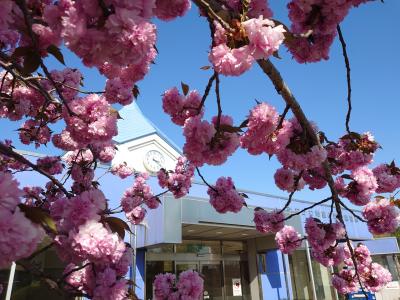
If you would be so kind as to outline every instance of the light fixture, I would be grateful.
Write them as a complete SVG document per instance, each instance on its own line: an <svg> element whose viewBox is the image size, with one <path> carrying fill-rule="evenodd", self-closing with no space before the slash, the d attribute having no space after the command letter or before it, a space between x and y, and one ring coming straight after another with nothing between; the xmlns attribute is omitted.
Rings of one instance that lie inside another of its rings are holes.
<svg viewBox="0 0 400 300"><path fill-rule="evenodd" d="M224 232L218 231L217 230L216 234L222 234Z"/></svg>
<svg viewBox="0 0 400 300"><path fill-rule="evenodd" d="M189 229L188 232L194 232L196 230L192 229Z"/></svg>
<svg viewBox="0 0 400 300"><path fill-rule="evenodd" d="M244 233L240 234L243 236L248 236L248 234Z"/></svg>

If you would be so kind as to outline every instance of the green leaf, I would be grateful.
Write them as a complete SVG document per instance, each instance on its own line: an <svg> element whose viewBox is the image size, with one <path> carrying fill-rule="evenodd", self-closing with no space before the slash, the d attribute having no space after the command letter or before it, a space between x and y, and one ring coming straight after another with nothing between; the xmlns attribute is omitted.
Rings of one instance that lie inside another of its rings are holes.
<svg viewBox="0 0 400 300"><path fill-rule="evenodd" d="M24 213L26 217L34 223L41 225L49 229L55 233L57 233L56 225L54 221L49 214L40 208L38 207L33 207L23 204L19 204L18 206L23 213Z"/></svg>
<svg viewBox="0 0 400 300"><path fill-rule="evenodd" d="M47 51L55 57L58 61L64 65L65 65L65 63L63 55L61 51L58 47L54 45L50 45L47 49Z"/></svg>
<svg viewBox="0 0 400 300"><path fill-rule="evenodd" d="M121 238L123 240L125 236L125 230L126 230L131 233L132 233L128 224L124 221L116 217L108 217L104 219L104 222L107 223L111 231L117 233Z"/></svg>
<svg viewBox="0 0 400 300"><path fill-rule="evenodd" d="M282 59L281 58L278 51L276 51L272 54L273 56L274 57L278 59Z"/></svg>
<svg viewBox="0 0 400 300"><path fill-rule="evenodd" d="M188 94L189 90L189 86L186 84L182 82L181 81L181 85L183 93L185 96Z"/></svg>

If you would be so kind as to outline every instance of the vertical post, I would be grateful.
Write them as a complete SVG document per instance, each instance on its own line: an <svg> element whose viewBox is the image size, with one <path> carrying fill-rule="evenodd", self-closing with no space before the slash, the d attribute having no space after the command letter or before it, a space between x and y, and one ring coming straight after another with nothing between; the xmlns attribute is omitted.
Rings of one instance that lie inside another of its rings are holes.
<svg viewBox="0 0 400 300"><path fill-rule="evenodd" d="M12 289L14 280L15 272L16 268L16 264L17 263L13 262L12 263L9 275L9 280L8 282L6 296L5 300L10 300L11 298Z"/></svg>
<svg viewBox="0 0 400 300"><path fill-rule="evenodd" d="M309 247L309 244L307 240L306 241L306 248L307 260L309 271L311 282L312 291L313 295L313 299L315 300L319 299L317 297L315 285L313 272L311 258Z"/></svg>
<svg viewBox="0 0 400 300"><path fill-rule="evenodd" d="M286 254L282 254L283 256L285 276L286 280L286 284L288 292L288 298L292 300L293 299L293 289L291 280L290 267L289 256Z"/></svg>
<svg viewBox="0 0 400 300"><path fill-rule="evenodd" d="M337 292L336 288L333 288L335 295L335 299L338 300L339 300L338 292ZM332 266L330 267L331 275L334 273L334 268Z"/></svg>
<svg viewBox="0 0 400 300"><path fill-rule="evenodd" d="M134 293L136 289L136 257L137 253L136 249L137 245L137 226L135 225L133 225L133 238L131 233L130 238L130 244L133 245L133 249L132 274L132 281L135 282L135 283L132 288Z"/></svg>

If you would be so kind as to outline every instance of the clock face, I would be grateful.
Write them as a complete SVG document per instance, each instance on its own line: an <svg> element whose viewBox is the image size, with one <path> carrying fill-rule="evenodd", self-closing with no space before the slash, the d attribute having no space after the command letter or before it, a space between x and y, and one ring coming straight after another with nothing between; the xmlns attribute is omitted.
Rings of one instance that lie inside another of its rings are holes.
<svg viewBox="0 0 400 300"><path fill-rule="evenodd" d="M145 156L144 163L144 167L145 165L146 169L153 173L157 172L162 168L164 167L165 161L163 154L156 150L152 150L148 152L147 152Z"/></svg>

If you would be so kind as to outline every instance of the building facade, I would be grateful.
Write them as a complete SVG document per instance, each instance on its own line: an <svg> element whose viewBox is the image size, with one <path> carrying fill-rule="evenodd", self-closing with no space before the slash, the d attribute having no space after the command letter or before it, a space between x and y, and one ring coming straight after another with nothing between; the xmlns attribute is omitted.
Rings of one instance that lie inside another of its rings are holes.
<svg viewBox="0 0 400 300"><path fill-rule="evenodd" d="M149 210L143 223L132 228L135 234L127 237L136 250L129 276L136 281L135 291L140 299L153 299L152 283L156 274L164 272L179 273L188 269L193 269L204 275L204 289L203 300L245 300L249 299L278 300L295 299L302 300L326 300L345 299L337 294L329 282L334 270L321 266L311 258L308 245L305 240L300 248L291 255L283 255L276 247L273 235L264 235L256 231L253 221L253 209L258 206L268 210L283 207L287 199L283 197L243 190L249 197L246 201L249 206L236 213L218 214L209 203L206 186L195 182L188 195L180 199L175 199L168 193L162 196L162 204L157 210ZM119 149L113 163L125 162L138 171L146 171L153 174L160 168L173 169L181 153L180 149L152 123L144 116L135 103L120 110L119 134L115 140ZM373 259L389 269L394 280L381 292L370 297L382 300L400 300L399 263L400 251L396 238L374 239L368 231L367 226L346 212L344 217L349 235L356 243L361 242L367 244L373 255ZM9 270L0 271L0 281L6 288L0 299L65 299L58 295L45 296L42 289L30 290L34 284L34 278L15 265ZM132 185L132 179L121 180L105 172L109 166L104 166L97 169L97 175L102 177L101 186L109 201L110 207L117 207L122 194L126 188ZM330 206L322 205L291 218L288 222L304 236L304 221L310 215L325 222L329 222ZM57 276L64 268L51 251L39 259L43 269L49 270ZM21 185L37 185L46 183L45 178L32 178L30 172L18 174ZM313 203L295 199L291 204L289 213L298 212ZM152 176L150 183L155 193L160 191L156 178ZM23 153L29 158L39 154Z"/></svg>

